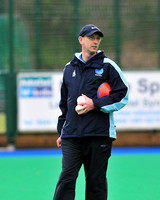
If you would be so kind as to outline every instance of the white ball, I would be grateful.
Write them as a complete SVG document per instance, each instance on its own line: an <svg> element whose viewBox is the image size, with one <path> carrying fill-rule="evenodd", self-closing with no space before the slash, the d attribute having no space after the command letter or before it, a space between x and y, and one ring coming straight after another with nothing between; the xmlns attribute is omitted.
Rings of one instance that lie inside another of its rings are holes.
<svg viewBox="0 0 160 200"><path fill-rule="evenodd" d="M83 111L83 106L81 105L77 105L75 109L77 113L79 113Z"/></svg>
<svg viewBox="0 0 160 200"><path fill-rule="evenodd" d="M83 96L79 96L77 99L77 103L79 104L80 103L84 103L85 102L85 98Z"/></svg>

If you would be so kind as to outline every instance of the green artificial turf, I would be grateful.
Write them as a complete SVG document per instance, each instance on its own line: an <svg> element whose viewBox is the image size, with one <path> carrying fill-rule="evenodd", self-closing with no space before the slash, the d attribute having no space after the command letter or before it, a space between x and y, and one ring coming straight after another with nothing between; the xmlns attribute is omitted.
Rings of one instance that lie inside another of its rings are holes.
<svg viewBox="0 0 160 200"><path fill-rule="evenodd" d="M4 158L0 158L0 200L52 200L55 188L61 169L61 157L44 157L22 157ZM155 200L160 199L160 168L159 170L160 162L160 155L115 155L110 158L109 162L108 173L108 190L109 188L108 200ZM85 184L83 168L80 171L76 186L76 196L75 200L85 200Z"/></svg>
<svg viewBox="0 0 160 200"><path fill-rule="evenodd" d="M110 160L109 169L108 169L109 191L109 200L155 200L160 199L160 167L159 169L160 163L160 155L130 155L128 156L113 156Z"/></svg>

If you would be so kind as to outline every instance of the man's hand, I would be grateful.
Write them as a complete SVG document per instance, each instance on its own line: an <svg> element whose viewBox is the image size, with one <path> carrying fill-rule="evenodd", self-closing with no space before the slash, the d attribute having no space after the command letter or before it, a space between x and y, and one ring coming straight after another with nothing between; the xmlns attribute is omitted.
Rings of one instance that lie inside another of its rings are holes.
<svg viewBox="0 0 160 200"><path fill-rule="evenodd" d="M78 113L78 115L85 114L94 109L95 107L91 98L87 97L86 95L82 94L82 95L85 99L85 103L80 103L77 105L83 105L83 111Z"/></svg>
<svg viewBox="0 0 160 200"><path fill-rule="evenodd" d="M56 140L57 146L57 147L61 147L61 137L60 137Z"/></svg>

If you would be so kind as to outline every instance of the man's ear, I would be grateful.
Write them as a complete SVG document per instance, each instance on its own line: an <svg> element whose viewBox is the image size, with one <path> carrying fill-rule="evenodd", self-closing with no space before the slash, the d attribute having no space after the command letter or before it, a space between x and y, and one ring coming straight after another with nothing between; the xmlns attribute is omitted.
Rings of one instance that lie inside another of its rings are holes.
<svg viewBox="0 0 160 200"><path fill-rule="evenodd" d="M80 35L78 39L80 44L82 45L83 41L83 37L81 36Z"/></svg>

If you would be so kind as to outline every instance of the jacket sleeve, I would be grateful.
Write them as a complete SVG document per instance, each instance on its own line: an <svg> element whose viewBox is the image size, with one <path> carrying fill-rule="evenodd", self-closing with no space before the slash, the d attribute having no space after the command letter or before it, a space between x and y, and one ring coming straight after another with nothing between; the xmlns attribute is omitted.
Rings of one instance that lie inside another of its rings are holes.
<svg viewBox="0 0 160 200"><path fill-rule="evenodd" d="M111 60L107 58L106 57L104 61L107 65L107 69L108 67L107 73L107 77L106 79L109 84L111 88L111 90L110 95L107 95L98 99L93 99L93 102L96 108L99 108L102 112L109 113L115 111L117 111L124 107L127 104L128 100L128 95L129 91L128 89L128 85L121 70L120 69L116 64L116 63Z"/></svg>
<svg viewBox="0 0 160 200"><path fill-rule="evenodd" d="M67 101L68 91L63 77L63 81L61 87L61 97L59 105L60 108L62 113L58 118L57 129L58 133L61 134L61 131L66 120L67 108Z"/></svg>

